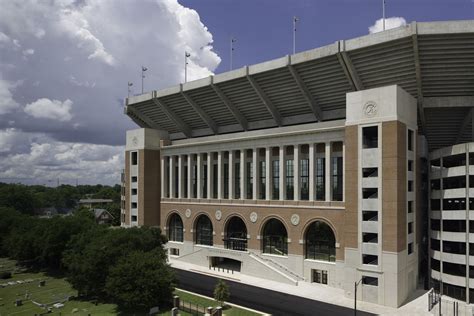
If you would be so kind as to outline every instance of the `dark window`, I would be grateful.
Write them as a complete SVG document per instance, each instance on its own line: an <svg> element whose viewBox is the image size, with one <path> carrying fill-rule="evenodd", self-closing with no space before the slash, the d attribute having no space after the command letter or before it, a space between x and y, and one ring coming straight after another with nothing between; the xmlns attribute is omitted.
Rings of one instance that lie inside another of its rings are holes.
<svg viewBox="0 0 474 316"><path fill-rule="evenodd" d="M240 168L240 162L236 162L235 165L234 179L235 179L234 185L235 195L234 194L235 199L240 199L241 197L241 187Z"/></svg>
<svg viewBox="0 0 474 316"><path fill-rule="evenodd" d="M219 176L218 171L218 164L213 164L213 172L212 189L212 198L217 199L218 195L218 180Z"/></svg>
<svg viewBox="0 0 474 316"><path fill-rule="evenodd" d="M302 159L300 162L300 176L301 180L300 187L300 199L303 200L309 200L309 160L307 159Z"/></svg>
<svg viewBox="0 0 474 316"><path fill-rule="evenodd" d="M466 243L464 242L457 242L447 241L443 241L443 252L457 254L466 254Z"/></svg>
<svg viewBox="0 0 474 316"><path fill-rule="evenodd" d="M363 242L366 243L378 243L378 234L376 233L362 233Z"/></svg>
<svg viewBox="0 0 474 316"><path fill-rule="evenodd" d="M374 265L378 265L378 256L374 255L369 255L363 254L362 258L363 260L363 264Z"/></svg>
<svg viewBox="0 0 474 316"><path fill-rule="evenodd" d="M327 284L328 278L328 274L326 270L324 270L312 269L312 282L322 284Z"/></svg>
<svg viewBox="0 0 474 316"><path fill-rule="evenodd" d="M443 166L444 168L448 168L460 166L465 166L466 164L466 154L462 153L464 154L460 154L451 156L443 157Z"/></svg>
<svg viewBox="0 0 474 316"><path fill-rule="evenodd" d="M192 194L191 198L196 198L197 196L197 175L198 167L197 165L193 165L192 169Z"/></svg>
<svg viewBox="0 0 474 316"><path fill-rule="evenodd" d="M316 161L316 200L325 200L325 158L317 158Z"/></svg>
<svg viewBox="0 0 474 316"><path fill-rule="evenodd" d="M332 230L326 223L319 221L314 221L308 228L305 237L306 253L305 258L308 259L320 260L334 262L335 260L335 238L334 234Z"/></svg>
<svg viewBox="0 0 474 316"><path fill-rule="evenodd" d="M413 181L409 180L408 183L408 192L413 192Z"/></svg>
<svg viewBox="0 0 474 316"><path fill-rule="evenodd" d="M188 193L188 180L189 182L188 175L188 166L184 166L184 184L183 182L184 189L184 193L183 197L185 198L189 198Z"/></svg>
<svg viewBox="0 0 474 316"><path fill-rule="evenodd" d="M133 195L137 195L137 190L138 189L134 188L132 189L131 190L131 194Z"/></svg>
<svg viewBox="0 0 474 316"><path fill-rule="evenodd" d="M443 295L446 295L462 301L466 301L466 288L449 284L450 283L443 282Z"/></svg>
<svg viewBox="0 0 474 316"><path fill-rule="evenodd" d="M409 213L413 213L413 201L408 201L407 204L407 212Z"/></svg>
<svg viewBox="0 0 474 316"><path fill-rule="evenodd" d="M440 220L436 219L431 219L431 230L436 231L440 231Z"/></svg>
<svg viewBox="0 0 474 316"><path fill-rule="evenodd" d="M440 240L435 239L431 238L431 249L433 250L440 251Z"/></svg>
<svg viewBox="0 0 474 316"><path fill-rule="evenodd" d="M287 255L288 251L287 234L286 228L284 226L279 220L275 219L270 219L265 225L263 229L263 252L266 253L280 255Z"/></svg>
<svg viewBox="0 0 474 316"><path fill-rule="evenodd" d="M133 165L137 165L138 163L138 152L131 152L131 164Z"/></svg>
<svg viewBox="0 0 474 316"><path fill-rule="evenodd" d="M363 127L362 131L363 135L363 148L377 148L378 146L378 127L376 126L372 126L370 127Z"/></svg>
<svg viewBox="0 0 474 316"><path fill-rule="evenodd" d="M131 204L131 208L137 208L137 203L136 202L132 202Z"/></svg>
<svg viewBox="0 0 474 316"><path fill-rule="evenodd" d="M137 222L137 216L136 215L132 215L131 217L131 221L133 222Z"/></svg>
<svg viewBox="0 0 474 316"><path fill-rule="evenodd" d="M196 225L196 244L207 245L212 246L213 244L213 229L212 224L209 218L205 215L201 215L197 220Z"/></svg>
<svg viewBox="0 0 474 316"><path fill-rule="evenodd" d="M470 175L469 178L469 186L470 188L474 188L474 175Z"/></svg>
<svg viewBox="0 0 474 316"><path fill-rule="evenodd" d="M342 157L332 157L332 179L333 177L332 185L333 193L332 191L332 196L334 201L342 201L343 197L343 161Z"/></svg>
<svg viewBox="0 0 474 316"><path fill-rule="evenodd" d="M431 268L436 271L440 271L440 261L433 258L431 258Z"/></svg>
<svg viewBox="0 0 474 316"><path fill-rule="evenodd" d="M453 177L448 177L443 179L443 189L451 189L462 188L466 188L466 176L457 176Z"/></svg>
<svg viewBox="0 0 474 316"><path fill-rule="evenodd" d="M414 223L410 222L408 224L408 234L414 233L413 232L413 224Z"/></svg>
<svg viewBox="0 0 474 316"><path fill-rule="evenodd" d="M137 176L132 176L131 178L131 182L135 183L136 181L137 183Z"/></svg>
<svg viewBox="0 0 474 316"><path fill-rule="evenodd" d="M170 254L172 256L179 256L179 249L177 248L169 248Z"/></svg>
<svg viewBox="0 0 474 316"><path fill-rule="evenodd" d="M439 167L441 166L441 162L439 158L438 159L432 160L431 161L431 167Z"/></svg>
<svg viewBox="0 0 474 316"><path fill-rule="evenodd" d="M413 243L409 243L408 246L408 254L412 254L413 252Z"/></svg>
<svg viewBox="0 0 474 316"><path fill-rule="evenodd" d="M431 210L435 211L439 211L440 209L440 200L438 199L431 199Z"/></svg>
<svg viewBox="0 0 474 316"><path fill-rule="evenodd" d="M474 256L474 243L470 243L469 246L469 254L470 256Z"/></svg>
<svg viewBox="0 0 474 316"><path fill-rule="evenodd" d="M378 212L376 211L362 211L363 221L378 221Z"/></svg>
<svg viewBox="0 0 474 316"><path fill-rule="evenodd" d="M246 163L247 167L246 171L247 177L247 187L246 198L248 199L252 199L253 197L253 162L248 162Z"/></svg>
<svg viewBox="0 0 474 316"><path fill-rule="evenodd" d="M168 239L171 241L183 242L183 223L181 218L178 214L174 213L170 217L168 225Z"/></svg>
<svg viewBox="0 0 474 316"><path fill-rule="evenodd" d="M408 130L408 146L407 146L409 151L413 151L414 138L414 134L412 130Z"/></svg>
<svg viewBox="0 0 474 316"><path fill-rule="evenodd" d="M362 171L363 177L366 178L374 177L378 177L378 168L363 168Z"/></svg>
<svg viewBox="0 0 474 316"><path fill-rule="evenodd" d="M204 166L203 164L203 175L202 173L203 183L202 190L203 192L202 197L204 198L208 198L207 190L208 186L208 167L206 163Z"/></svg>
<svg viewBox="0 0 474 316"><path fill-rule="evenodd" d="M374 277L364 276L363 275L362 282L363 285L378 286L378 278Z"/></svg>
<svg viewBox="0 0 474 316"><path fill-rule="evenodd" d="M223 186L224 190L224 194L223 198L226 199L230 198L229 197L229 165L228 163L224 163L223 166L224 170L223 171L223 182L224 180Z"/></svg>
<svg viewBox="0 0 474 316"><path fill-rule="evenodd" d="M443 202L443 210L465 210L466 208L466 199L464 198L455 198L451 199L444 199Z"/></svg>
<svg viewBox="0 0 474 316"><path fill-rule="evenodd" d="M441 188L441 184L440 179L435 179L431 180L431 189L434 190L440 190Z"/></svg>
<svg viewBox="0 0 474 316"><path fill-rule="evenodd" d="M408 168L407 166L408 171L413 171L414 167L414 163L413 160L408 160Z"/></svg>
<svg viewBox="0 0 474 316"><path fill-rule="evenodd" d="M289 159L291 160L286 160L286 200L293 200L294 198L294 169L293 160Z"/></svg>
<svg viewBox="0 0 474 316"><path fill-rule="evenodd" d="M259 162L260 166L260 173L259 186L260 186L259 190L260 190L259 194L259 198L262 199L266 199L266 163L265 161L261 161Z"/></svg>
<svg viewBox="0 0 474 316"><path fill-rule="evenodd" d="M273 160L272 163L272 189L273 187L272 194L272 199L278 200L279 198L280 184L279 186L280 171L279 160Z"/></svg>
<svg viewBox="0 0 474 316"><path fill-rule="evenodd" d="M466 275L466 266L461 264L457 264L448 262L443 262L443 273L444 273L457 276L465 277Z"/></svg>
<svg viewBox="0 0 474 316"><path fill-rule="evenodd" d="M443 231L452 232L466 232L466 221L464 220L443 220Z"/></svg>
<svg viewBox="0 0 474 316"><path fill-rule="evenodd" d="M376 188L363 188L362 191L363 199L377 199L378 197L378 189Z"/></svg>
<svg viewBox="0 0 474 316"><path fill-rule="evenodd" d="M226 236L224 240L224 244L225 248L234 250L245 251L247 250L247 229L245 224L240 217L235 216L231 218L226 226Z"/></svg>

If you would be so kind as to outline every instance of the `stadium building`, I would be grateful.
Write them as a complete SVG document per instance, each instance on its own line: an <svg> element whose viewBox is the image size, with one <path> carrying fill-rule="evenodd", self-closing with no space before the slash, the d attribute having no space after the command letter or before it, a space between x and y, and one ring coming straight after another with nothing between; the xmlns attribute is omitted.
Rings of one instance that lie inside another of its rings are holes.
<svg viewBox="0 0 474 316"><path fill-rule="evenodd" d="M474 303L474 143L470 143L474 134L474 21L417 23L353 39L337 41L333 44L164 89L130 97L126 101L125 113L141 128L127 132L123 180L122 226L160 226L169 239L167 245L171 258L211 268L224 267L245 274L292 284L311 282L344 289L347 296L354 296L354 283L360 281L358 299L394 307L402 305L417 287L434 287L459 300Z"/></svg>

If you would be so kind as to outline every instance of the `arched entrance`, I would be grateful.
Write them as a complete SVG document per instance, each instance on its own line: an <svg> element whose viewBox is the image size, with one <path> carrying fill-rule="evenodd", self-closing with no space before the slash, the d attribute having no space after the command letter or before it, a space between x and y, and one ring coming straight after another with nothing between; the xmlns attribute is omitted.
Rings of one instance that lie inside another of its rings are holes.
<svg viewBox="0 0 474 316"><path fill-rule="evenodd" d="M321 221L316 221L311 223L307 229L305 235L305 258L309 259L327 261L334 262L336 257L336 251L335 245L336 241L334 233L329 225Z"/></svg>
<svg viewBox="0 0 474 316"><path fill-rule="evenodd" d="M246 226L244 222L241 218L237 216L233 216L228 222L225 229L225 235L224 242L225 248L234 250L243 251L247 251L247 230Z"/></svg>
<svg viewBox="0 0 474 316"><path fill-rule="evenodd" d="M196 231L195 240L196 244L212 246L213 244L213 228L212 223L208 216L204 215L200 215L196 221L196 223L195 227Z"/></svg>
<svg viewBox="0 0 474 316"><path fill-rule="evenodd" d="M278 255L288 255L287 231L285 227L281 221L277 219L268 220L263 229L263 252L266 253Z"/></svg>
<svg viewBox="0 0 474 316"><path fill-rule="evenodd" d="M173 213L170 217L168 223L168 235L167 233L168 240L172 241L183 242L183 223L181 218L177 213Z"/></svg>

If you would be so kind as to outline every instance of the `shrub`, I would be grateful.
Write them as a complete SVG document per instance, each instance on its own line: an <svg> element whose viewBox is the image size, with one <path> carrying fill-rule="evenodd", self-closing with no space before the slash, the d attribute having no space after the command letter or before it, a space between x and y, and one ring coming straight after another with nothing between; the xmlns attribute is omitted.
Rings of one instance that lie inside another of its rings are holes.
<svg viewBox="0 0 474 316"><path fill-rule="evenodd" d="M0 279L10 279L12 276L11 272L0 272Z"/></svg>

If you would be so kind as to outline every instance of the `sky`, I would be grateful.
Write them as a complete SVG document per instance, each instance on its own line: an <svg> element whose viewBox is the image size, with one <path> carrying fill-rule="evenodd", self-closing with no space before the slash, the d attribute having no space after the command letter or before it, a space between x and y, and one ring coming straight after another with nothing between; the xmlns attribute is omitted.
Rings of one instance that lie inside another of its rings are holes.
<svg viewBox="0 0 474 316"><path fill-rule="evenodd" d="M132 94L141 93L141 66L147 67L144 82L144 91L169 87L184 81L184 52L189 51L188 81L230 70L230 38L236 38L233 60L234 69L290 54L292 50L293 16L297 16L296 50L301 51L381 30L382 0L117 0L0 0L0 181L55 185L59 182L65 184L118 184L124 161L125 130L138 128L123 112L128 82L132 82ZM412 21L429 21L474 19L474 0L386 0L387 28L398 27Z"/></svg>

